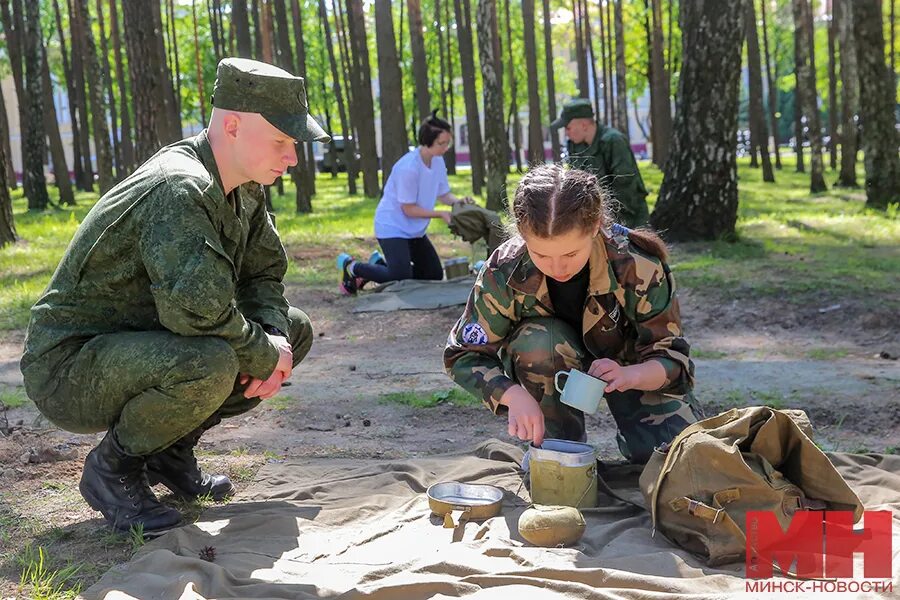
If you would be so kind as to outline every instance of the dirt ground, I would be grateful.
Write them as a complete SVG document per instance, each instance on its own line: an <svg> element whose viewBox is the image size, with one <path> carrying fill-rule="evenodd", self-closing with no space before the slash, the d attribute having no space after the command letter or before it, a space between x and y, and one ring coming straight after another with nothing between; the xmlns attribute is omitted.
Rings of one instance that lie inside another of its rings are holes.
<svg viewBox="0 0 900 600"><path fill-rule="evenodd" d="M337 297L333 291L289 289L288 300L310 314L317 336L311 352L278 398L209 432L199 444L204 467L229 473L239 484L251 480L262 463L295 456L405 457L451 451L491 437L507 439L505 421L483 408L443 404L427 409L385 402L382 396L392 392L449 390L453 385L442 370L441 356L446 337L461 308L362 315L349 313L353 300ZM775 300L735 303L681 293L686 334L694 349L698 397L708 416L730 407L759 404L806 409L810 416L820 445L825 449L861 452L900 452L900 315L849 303L792 309ZM100 436L73 435L54 428L29 404L0 414L0 598L18 597L21 570L41 545L50 556L52 569L83 563L76 579L88 586L109 566L127 559L139 542L111 534L79 496L77 488L83 458ZM0 343L0 393L22 386L18 363L24 332L5 332ZM614 427L607 409L588 418L588 438L605 457L615 458ZM201 506L181 506L193 515Z"/></svg>

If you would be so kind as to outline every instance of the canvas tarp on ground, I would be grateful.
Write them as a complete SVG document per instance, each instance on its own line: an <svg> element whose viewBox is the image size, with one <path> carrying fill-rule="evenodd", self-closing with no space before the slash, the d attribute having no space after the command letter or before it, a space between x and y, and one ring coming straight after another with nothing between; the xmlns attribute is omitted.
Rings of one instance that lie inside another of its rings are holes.
<svg viewBox="0 0 900 600"><path fill-rule="evenodd" d="M760 594L746 595L743 564L711 569L686 552L673 547L661 537L650 537L648 513L621 503L587 512L587 533L575 547L546 549L529 546L517 533L517 521L529 496L521 484L521 449L492 439L469 453L400 460L306 459L264 466L256 480L234 503L208 509L197 523L166 534L143 547L130 562L112 569L83 595L90 599L198 599L205 598L304 599L323 598L398 600L437 598L509 599L684 598L765 597ZM900 592L900 456L834 454L829 456L868 508L894 511L894 590ZM442 528L442 520L431 515L424 492L431 483L449 480L492 484L506 490L502 515L480 523L467 523L461 542L451 542L452 530ZM212 563L198 557L205 547L215 548ZM851 594L853 598L879 597L872 594Z"/></svg>
<svg viewBox="0 0 900 600"><path fill-rule="evenodd" d="M355 313L366 312L388 312L402 310L425 310L442 308L465 304L475 282L475 278L466 276L443 281L409 280L390 282L379 286L371 293L360 294L351 312Z"/></svg>

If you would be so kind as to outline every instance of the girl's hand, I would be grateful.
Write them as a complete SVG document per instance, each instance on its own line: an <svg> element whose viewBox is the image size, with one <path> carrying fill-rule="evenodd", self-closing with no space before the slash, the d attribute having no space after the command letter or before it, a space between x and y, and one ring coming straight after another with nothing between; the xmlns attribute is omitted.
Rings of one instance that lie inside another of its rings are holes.
<svg viewBox="0 0 900 600"><path fill-rule="evenodd" d="M452 216L451 212L447 211L438 211L439 217L444 220L447 225L449 226L451 222L452 218Z"/></svg>
<svg viewBox="0 0 900 600"><path fill-rule="evenodd" d="M624 391L637 388L639 383L639 376L631 366L622 366L607 357L593 361L588 371L589 375L601 379L607 383L606 388L606 392L619 391Z"/></svg>
<svg viewBox="0 0 900 600"><path fill-rule="evenodd" d="M538 402L520 385L515 385L506 390L499 403L508 407L508 432L510 436L517 437L522 440L532 441L536 447L542 444L545 432L544 417Z"/></svg>

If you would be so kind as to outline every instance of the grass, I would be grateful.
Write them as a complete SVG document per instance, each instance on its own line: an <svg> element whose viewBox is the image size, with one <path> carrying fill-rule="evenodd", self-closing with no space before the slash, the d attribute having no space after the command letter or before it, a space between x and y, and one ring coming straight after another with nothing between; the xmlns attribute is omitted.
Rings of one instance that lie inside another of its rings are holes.
<svg viewBox="0 0 900 600"><path fill-rule="evenodd" d="M0 390L0 406L4 406L8 408L19 408L30 402L23 388L16 387L12 389Z"/></svg>
<svg viewBox="0 0 900 600"><path fill-rule="evenodd" d="M784 169L776 172L776 184L763 183L760 169L750 169L746 159L739 160L739 211L735 240L678 244L673 249L672 266L680 286L698 291L713 299L776 298L795 305L831 306L839 297L878 298L884 309L900 308L900 298L896 294L900 264L898 208L880 212L866 209L863 191L836 188L811 196L808 190L808 175L795 173L791 157L786 155ZM376 247L372 226L377 200L359 195L351 198L346 191L346 174L333 179L328 175L318 176L312 214L297 214L294 210L294 186L287 180L283 197L272 191L277 224L290 258L286 281L290 284L319 287L333 287L337 276L333 264L334 255L342 251L365 257ZM78 193L76 207L29 213L21 188L13 193L14 218L21 242L0 249L0 330L21 329L27 324L29 307L39 298L75 230L97 198L96 194ZM454 238L441 223L433 222L428 232L442 257L472 255L472 247ZM650 194L648 201L653 208L663 173L647 162L640 165ZM449 178L456 195L471 195L471 184L467 170ZM506 182L511 193L520 177L512 173ZM825 180L833 183L837 173L826 169ZM858 180L865 180L860 162Z"/></svg>
<svg viewBox="0 0 900 600"><path fill-rule="evenodd" d="M847 350L836 348L817 348L809 351L807 355L811 360L832 361L837 360L845 357L849 354Z"/></svg>
<svg viewBox="0 0 900 600"><path fill-rule="evenodd" d="M81 590L81 582L70 582L80 569L80 565L70 565L58 570L51 570L43 547L39 547L36 551L30 546L26 546L17 558L22 566L22 572L20 578L20 591L27 593L27 597L32 600L66 600L78 598Z"/></svg>
<svg viewBox="0 0 900 600"><path fill-rule="evenodd" d="M481 406L483 402L468 393L458 388L452 388L447 390L434 392L410 391L383 394L378 400L383 403L399 404L416 408L431 408L446 403L456 406Z"/></svg>

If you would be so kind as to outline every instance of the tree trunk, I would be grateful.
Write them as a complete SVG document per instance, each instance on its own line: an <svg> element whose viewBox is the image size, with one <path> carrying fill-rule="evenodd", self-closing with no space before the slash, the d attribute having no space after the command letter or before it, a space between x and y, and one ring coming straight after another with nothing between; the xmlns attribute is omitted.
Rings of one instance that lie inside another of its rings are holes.
<svg viewBox="0 0 900 600"><path fill-rule="evenodd" d="M207 2L210 32L216 63L220 60L224 54L223 49L224 44L222 38L224 34L220 27L220 22L217 13L217 0Z"/></svg>
<svg viewBox="0 0 900 600"><path fill-rule="evenodd" d="M757 151L761 158L764 182L775 182L768 149L768 137L762 99L762 82L760 57L757 28L754 6L754 0L745 0L746 10L745 25L747 44L750 135L751 147L754 157Z"/></svg>
<svg viewBox="0 0 900 600"><path fill-rule="evenodd" d="M866 207L884 209L891 204L900 202L900 158L897 151L899 141L895 124L896 91L892 86L893 80L885 60L885 42L882 24L881 0L858 0L853 3L853 25L858 61L861 136L865 170Z"/></svg>
<svg viewBox="0 0 900 600"><path fill-rule="evenodd" d="M196 6L197 0L192 0L192 21L194 41L195 61L195 65L197 77L197 86L200 90L199 97L199 105L201 117L201 124L205 127L207 123L205 103L205 92L203 76L202 62L200 56L200 48L198 32L198 26Z"/></svg>
<svg viewBox="0 0 900 600"><path fill-rule="evenodd" d="M26 107L23 100L25 94L22 67L22 43L21 38L24 27L21 16L21 4L16 4L21 0L13 0L13 8L20 12L14 20L10 12L8 0L0 0L0 21L2 21L5 37L7 54L9 58L17 101L17 105L20 127L20 149L24 158L24 126L26 115ZM12 162L11 143L7 132L4 143L9 150L7 157L8 165L8 171L12 173L11 178L12 186L16 188L16 178L15 173L11 166ZM9 132L8 119L4 108L2 117L5 124L5 130Z"/></svg>
<svg viewBox="0 0 900 600"><path fill-rule="evenodd" d="M854 13L852 0L838 0L835 4L835 15L838 25L840 70L842 89L841 107L842 111L841 138L841 162L838 185L848 187L857 187L856 167L858 144L858 126L855 118L859 109L859 77L857 64L856 47L853 31L853 19Z"/></svg>
<svg viewBox="0 0 900 600"><path fill-rule="evenodd" d="M777 89L774 83L778 80L777 63L773 67L769 50L768 34L766 16L766 4L769 0L764 0L760 3L761 9L761 21L763 36L763 40L765 67L768 95L768 115L770 128L772 132L772 137L775 155L775 167L778 171L782 168L779 143L779 134L778 130L779 124L778 116Z"/></svg>
<svg viewBox="0 0 900 600"><path fill-rule="evenodd" d="M77 181L78 187L84 191L93 191L94 179L94 169L92 161L92 151L90 143L91 131L88 115L88 103L86 93L84 66L84 57L85 53L83 27L73 0L67 0L72 51L71 56L71 79L75 97L75 101L71 108L70 112L77 115L79 126L79 154L81 158L81 167L75 171L81 173L81 179Z"/></svg>
<svg viewBox="0 0 900 600"><path fill-rule="evenodd" d="M379 93L381 117L382 161L382 183L386 184L393 166L407 151L407 133L405 127L405 118L402 97L402 76L395 41L391 0L376 0L375 7L376 45L378 57Z"/></svg>
<svg viewBox="0 0 900 600"><path fill-rule="evenodd" d="M80 151L80 134L76 108L75 94L69 58L58 0L53 0L55 22L60 46L60 53L66 87L72 137L73 167L73 172L76 185L83 179L82 168L82 159ZM15 176L14 171L11 176L13 185L15 188ZM4 4L7 0L0 0L0 5ZM5 114L0 117L5 119ZM9 145L6 149L9 153Z"/></svg>
<svg viewBox="0 0 900 600"><path fill-rule="evenodd" d="M100 67L90 22L87 0L74 0L74 6L79 22L79 28L83 36L82 40L88 88L88 96L91 113L91 121L98 176L98 182L101 196L114 185L113 175L112 152L110 146L108 125L106 115L106 108L103 98L103 76Z"/></svg>
<svg viewBox="0 0 900 600"><path fill-rule="evenodd" d="M272 1L264 0L261 6L261 12L262 22L261 26L263 45L262 61L271 64L276 64L275 53L274 47L275 43L272 9ZM283 0L279 3L283 6Z"/></svg>
<svg viewBox="0 0 900 600"><path fill-rule="evenodd" d="M71 206L75 205L75 201L66 160L64 149L59 128L59 123L53 99L52 84L45 50L42 45L41 69L43 102L44 109L43 114L43 122L49 145L55 182L59 192L59 200L60 204Z"/></svg>
<svg viewBox="0 0 900 600"><path fill-rule="evenodd" d="M544 42L545 74L547 89L549 120L554 120L558 117L555 94L555 82L553 58L552 29L550 14L550 5L549 0L542 0L542 7ZM550 133L553 161L559 161L561 157L561 147L557 130L551 130Z"/></svg>
<svg viewBox="0 0 900 600"><path fill-rule="evenodd" d="M113 146L113 161L115 166L116 182L123 177L122 159L118 128L118 117L112 83L112 73L109 59L102 0L96 0L97 18L101 44L100 56L102 63L102 77L107 97L107 102L110 113L110 130Z"/></svg>
<svg viewBox="0 0 900 600"><path fill-rule="evenodd" d="M455 151L456 133L453 95L453 72L452 37L450 33L449 0L445 0L443 7L443 16L441 1L435 0L435 22L438 38L438 46L441 56L440 67L440 78L441 82L440 93L442 110L451 125L453 143L444 155L444 160L448 175L456 175L456 156Z"/></svg>
<svg viewBox="0 0 900 600"><path fill-rule="evenodd" d="M305 79L308 93L310 88L310 81L308 77L306 66L307 59L306 46L299 4L298 0L292 0L292 15L295 37L295 45L297 52L297 72ZM311 197L316 195L316 183L317 167L314 155L314 147L313 142L309 140L306 144L305 154L306 162L306 173L303 181L308 189ZM327 96L323 94L320 101L327 106ZM323 61L320 65L325 65Z"/></svg>
<svg viewBox="0 0 900 600"><path fill-rule="evenodd" d="M605 79L606 83L604 96L605 100L609 107L607 123L613 126L617 121L613 82L614 57L613 24L611 16L611 0L605 3L605 40L604 44L605 48ZM604 8L603 3L600 4L600 11L602 17Z"/></svg>
<svg viewBox="0 0 900 600"><path fill-rule="evenodd" d="M345 138L345 149L343 154L345 159L348 176L348 180L352 179L353 183L349 188L350 194L355 194L357 189L357 180L359 173L359 164L356 151L358 136L356 129L356 121L358 117L354 96L357 91L351 75L351 66L352 58L345 31L343 18L346 11L339 8L338 0L332 0L332 6L335 23L335 32L337 36L343 84L347 99L348 112L347 129L349 138Z"/></svg>
<svg viewBox="0 0 900 600"><path fill-rule="evenodd" d="M803 113L806 117L810 142L810 155L811 177L810 190L812 194L827 190L824 180L821 143L821 130L815 83L815 72L814 49L812 45L812 18L808 0L792 0L792 5L795 28L799 31L800 55L801 60L798 64L801 85L803 89L802 98Z"/></svg>
<svg viewBox="0 0 900 600"><path fill-rule="evenodd" d="M121 123L120 133L122 158L121 171L118 175L120 179L130 174L134 166L134 147L132 139L128 88L122 55L122 44L120 43L119 28L116 0L110 0L111 43L114 49L116 65L116 77L118 84L120 105Z"/></svg>
<svg viewBox="0 0 900 600"><path fill-rule="evenodd" d="M833 0L828 0L828 11L830 15L828 26L828 93L829 97L828 114L828 127L829 141L827 145L829 152L829 163L832 170L837 169L837 145L838 115L836 65L835 47L837 26L834 17L834 11Z"/></svg>
<svg viewBox="0 0 900 600"><path fill-rule="evenodd" d="M804 109L804 102L803 98L804 86L802 82L801 71L801 66L804 62L802 51L804 45L802 28L795 25L794 34L795 89L794 90L794 114L796 166L796 172L801 173L805 172L803 143L804 133L803 117ZM792 3L797 0L791 0Z"/></svg>
<svg viewBox="0 0 900 600"><path fill-rule="evenodd" d="M251 5L251 13L253 22L254 40L254 53L253 57L258 60L261 60L264 52L263 47L263 39L260 4L264 0L252 0Z"/></svg>
<svg viewBox="0 0 900 600"><path fill-rule="evenodd" d="M0 147L0 151L2 155L0 162L0 170L3 170L5 174L4 185L7 185L13 189L17 189L16 175L11 157L11 152L10 133L5 101L1 88L0 90ZM1 3L6 0L0 0Z"/></svg>
<svg viewBox="0 0 900 600"><path fill-rule="evenodd" d="M529 117L528 130L528 159L529 165L544 163L543 138L536 50L535 29L535 11L534 0L523 0L522 5L523 27L527 76Z"/></svg>
<svg viewBox="0 0 900 600"><path fill-rule="evenodd" d="M132 84L132 100L135 116L135 159L138 164L143 163L163 145L176 141L177 137L173 135L173 127L167 122L171 120L172 109L171 90L167 90L166 83L171 81L165 71L165 59L162 45L161 30L155 24L153 4L140 0L124 0L122 7L130 77Z"/></svg>
<svg viewBox="0 0 900 600"><path fill-rule="evenodd" d="M720 239L734 234L738 206L736 156L737 115L744 13L742 0L720 0L716 2L683 2L680 7L684 53L678 90L678 109L675 120L673 142L656 206L651 216L651 225L670 240L677 241Z"/></svg>
<svg viewBox="0 0 900 600"><path fill-rule="evenodd" d="M166 59L166 52L162 26L161 8L158 2L151 3L154 28L154 38L158 59L157 63L161 71L163 93L160 101L166 109L167 118L159 123L164 129L161 135L172 141L182 140L181 115L177 108L178 104L176 99L172 79Z"/></svg>
<svg viewBox="0 0 900 600"><path fill-rule="evenodd" d="M587 58L587 50L584 40L583 30L584 25L583 23L585 16L582 12L582 7L581 0L573 0L573 14L574 18L576 55L579 97L586 98L590 97Z"/></svg>
<svg viewBox="0 0 900 600"><path fill-rule="evenodd" d="M10 187L10 183L7 179L7 170L0 167L0 248L12 243L16 243L17 237L12 209L12 203L9 191ZM11 162L6 154L6 148L4 144L0 144L0 165L7 164ZM5 107L0 106L0 109L5 111ZM5 3L6 0L0 0Z"/></svg>
<svg viewBox="0 0 900 600"><path fill-rule="evenodd" d="M175 24L174 0L168 0L168 17L167 21L169 32L170 51L172 56L172 75L173 95L175 102L175 110L180 123L182 113L181 108L181 79L180 62L178 50L177 36ZM215 23L216 7L215 1L213 4L213 23Z"/></svg>
<svg viewBox="0 0 900 600"><path fill-rule="evenodd" d="M459 50L460 63L466 113L467 140L469 147L471 170L473 194L480 195L485 181L485 158L481 126L481 119L476 94L476 77L474 63L474 51L472 37L472 25L470 5L469 0L454 0L454 4Z"/></svg>
<svg viewBox="0 0 900 600"><path fill-rule="evenodd" d="M316 192L316 166L311 143L297 144L298 164L293 173L293 179L296 188L295 209L297 213L310 213L313 209L311 201ZM299 4L298 0L291 0L292 21L294 34L296 53L296 73L306 81L307 94L310 95L310 87L306 67L306 48Z"/></svg>
<svg viewBox="0 0 900 600"><path fill-rule="evenodd" d="M511 94L509 126L512 128L513 137L514 154L517 172L522 174L522 128L518 112L518 98L517 81L513 56L512 43L511 21L509 0L505 0L505 15L507 39L507 49L510 83L510 96Z"/></svg>
<svg viewBox="0 0 900 600"><path fill-rule="evenodd" d="M44 130L44 103L42 73L43 47L38 2L25 1L24 34L21 38L24 61L24 87L26 95L19 100L25 104L27 119L22 125L25 140L23 158L23 188L28 201L28 210L45 210L49 203L49 199L44 171L44 159L46 155L46 146Z"/></svg>
<svg viewBox="0 0 900 600"><path fill-rule="evenodd" d="M500 211L505 210L507 205L506 192L506 179L509 167L509 148L507 134L503 126L503 91L498 49L499 41L495 0L479 0L476 16L478 35L478 43L483 86L485 125L485 151L487 166L486 186L487 190L486 206L489 210Z"/></svg>
<svg viewBox="0 0 900 600"><path fill-rule="evenodd" d="M664 60L661 4L662 0L651 0L652 7L651 82L651 126L654 131L653 163L663 169L669 154L669 149L672 133L672 122L670 106L670 83Z"/></svg>
<svg viewBox="0 0 900 600"><path fill-rule="evenodd" d="M348 38L352 51L352 73L355 87L354 102L356 109L353 113L359 117L355 121L360 152L360 165L363 175L363 186L365 195L371 198L378 198L380 191L378 176L378 155L375 141L374 114L368 45L365 24L365 16L362 0L346 0L348 15Z"/></svg>
<svg viewBox="0 0 900 600"><path fill-rule="evenodd" d="M623 0L615 0L614 18L615 22L616 81L616 92L617 104L615 127L622 132L626 139L630 139L629 124L627 109L627 88L624 33L622 4Z"/></svg>
<svg viewBox="0 0 900 600"><path fill-rule="evenodd" d="M608 82L601 82L605 76L605 66L602 62L605 58L604 41L602 17L602 8L600 9L601 25L600 47L601 61L601 68L598 74L596 55L593 39L592 30L590 23L590 16L587 5L587 0L581 0L581 12L583 16L584 44L589 57L590 75L591 83L594 90L594 113L597 118L606 120L604 116L608 109L608 105L605 100L605 87ZM603 99L603 112L601 112L601 96Z"/></svg>
<svg viewBox="0 0 900 600"><path fill-rule="evenodd" d="M431 100L428 77L428 68L422 29L423 29L420 0L406 0L408 12L409 31L410 37L415 87L415 93L420 121L426 118L432 113Z"/></svg>
<svg viewBox="0 0 900 600"><path fill-rule="evenodd" d="M355 161L351 155L350 148L355 152L355 148L352 144L351 132L338 68L334 53L333 40L324 0L319 0L319 15L324 33L326 47L332 76L333 90L338 106L342 135L345 145L344 155L348 174L348 190L351 195L357 194L356 171L352 170L355 166ZM330 151L335 156L335 141L330 142ZM336 178L337 166L335 162L331 175Z"/></svg>
<svg viewBox="0 0 900 600"><path fill-rule="evenodd" d="M655 163L656 160L655 155L657 144L656 134L657 130L652 125L653 110L655 105L653 90L654 74L652 54L652 28L650 22L650 17L652 10L649 0L644 0L644 16L643 23L646 42L645 46L646 52L646 62L647 68L646 75L650 98L650 108L647 114L646 121L646 126L649 130L649 135L645 131L639 120L636 99L634 106L635 117L644 137L650 142L651 148L651 161Z"/></svg>
<svg viewBox="0 0 900 600"><path fill-rule="evenodd" d="M231 28L235 33L237 52L238 56L244 58L251 58L253 55L248 12L247 5L247 0L232 0Z"/></svg>

